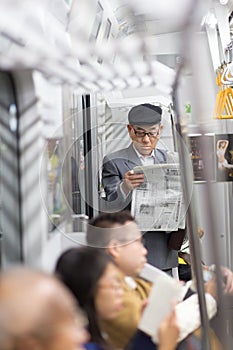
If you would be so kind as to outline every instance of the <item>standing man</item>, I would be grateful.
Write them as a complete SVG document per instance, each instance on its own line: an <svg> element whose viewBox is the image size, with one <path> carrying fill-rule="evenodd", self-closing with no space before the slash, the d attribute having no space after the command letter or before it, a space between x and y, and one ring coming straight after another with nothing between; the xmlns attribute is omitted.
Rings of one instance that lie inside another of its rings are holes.
<svg viewBox="0 0 233 350"><path fill-rule="evenodd" d="M121 211L126 209L130 210L131 204L132 190L140 185L144 182L144 174L134 174L133 167L140 165L150 165L167 162L167 154L166 150L156 148L158 141L159 141L163 126L161 124L162 109L158 106L147 103L135 106L129 111L128 116L129 123L127 126L129 136L132 141L129 147L118 151L106 156L103 161L102 182L106 194L107 210L114 211ZM171 233L156 231L144 233L145 245L148 251L148 262L153 265L165 271L171 275L172 273L172 268L178 266L178 256L177 251L168 248Z"/></svg>

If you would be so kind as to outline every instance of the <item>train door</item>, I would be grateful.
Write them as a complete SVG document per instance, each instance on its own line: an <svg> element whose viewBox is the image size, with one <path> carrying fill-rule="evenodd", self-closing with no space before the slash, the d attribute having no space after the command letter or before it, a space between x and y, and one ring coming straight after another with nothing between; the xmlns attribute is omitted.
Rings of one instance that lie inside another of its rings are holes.
<svg viewBox="0 0 233 350"><path fill-rule="evenodd" d="M1 145L0 154L0 169L1 173L0 178L0 221L1 243L0 250L1 262L4 266L6 260L13 262L22 260L23 255L21 238L22 232L20 194L19 160L18 117L18 105L16 99L14 82L11 74L7 72L0 72L0 108L1 112L0 145Z"/></svg>
<svg viewBox="0 0 233 350"><path fill-rule="evenodd" d="M19 71L9 73L5 72L1 72L1 116L0 120L1 124L1 222L2 236L2 263L4 267L14 263L25 261L29 264L36 266L40 265L40 258L46 236L47 226L46 215L41 204L40 190L44 185L44 180L39 183L38 173L44 178L43 168L38 160L43 151L43 145L40 119L37 113L35 92L33 85L32 75L30 71L24 72Z"/></svg>

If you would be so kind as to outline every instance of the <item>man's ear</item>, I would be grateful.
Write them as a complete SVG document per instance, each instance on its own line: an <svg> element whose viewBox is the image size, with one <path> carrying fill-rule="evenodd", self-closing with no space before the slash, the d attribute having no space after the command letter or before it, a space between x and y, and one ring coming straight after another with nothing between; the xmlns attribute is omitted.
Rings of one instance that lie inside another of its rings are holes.
<svg viewBox="0 0 233 350"><path fill-rule="evenodd" d="M159 129L160 129L159 133L157 137L159 139L163 129L163 125L160 125Z"/></svg>
<svg viewBox="0 0 233 350"><path fill-rule="evenodd" d="M160 131L161 133L163 129L163 125L160 125Z"/></svg>
<svg viewBox="0 0 233 350"><path fill-rule="evenodd" d="M127 127L129 135L131 136L132 125L128 124Z"/></svg>
<svg viewBox="0 0 233 350"><path fill-rule="evenodd" d="M114 259L118 257L119 253L120 243L116 240L111 240L108 245L107 250L108 254L112 256Z"/></svg>

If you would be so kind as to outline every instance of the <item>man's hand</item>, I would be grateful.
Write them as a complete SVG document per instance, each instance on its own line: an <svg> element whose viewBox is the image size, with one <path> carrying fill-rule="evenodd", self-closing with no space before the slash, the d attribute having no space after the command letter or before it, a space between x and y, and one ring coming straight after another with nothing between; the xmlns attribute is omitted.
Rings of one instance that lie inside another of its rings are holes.
<svg viewBox="0 0 233 350"><path fill-rule="evenodd" d="M132 190L140 185L144 182L144 174L142 173L137 173L137 174L132 170L131 170L126 173L125 174L124 179L122 185L122 190L123 190L125 194L127 194Z"/></svg>

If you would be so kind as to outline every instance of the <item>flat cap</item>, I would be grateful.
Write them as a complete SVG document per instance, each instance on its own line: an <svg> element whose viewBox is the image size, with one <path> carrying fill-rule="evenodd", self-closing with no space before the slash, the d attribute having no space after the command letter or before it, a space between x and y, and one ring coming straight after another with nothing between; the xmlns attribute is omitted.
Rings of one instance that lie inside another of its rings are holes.
<svg viewBox="0 0 233 350"><path fill-rule="evenodd" d="M128 118L129 124L134 125L150 125L159 124L161 121L162 110L159 106L151 105L153 104L144 103L146 104L141 104L133 107L129 112L128 114Z"/></svg>

